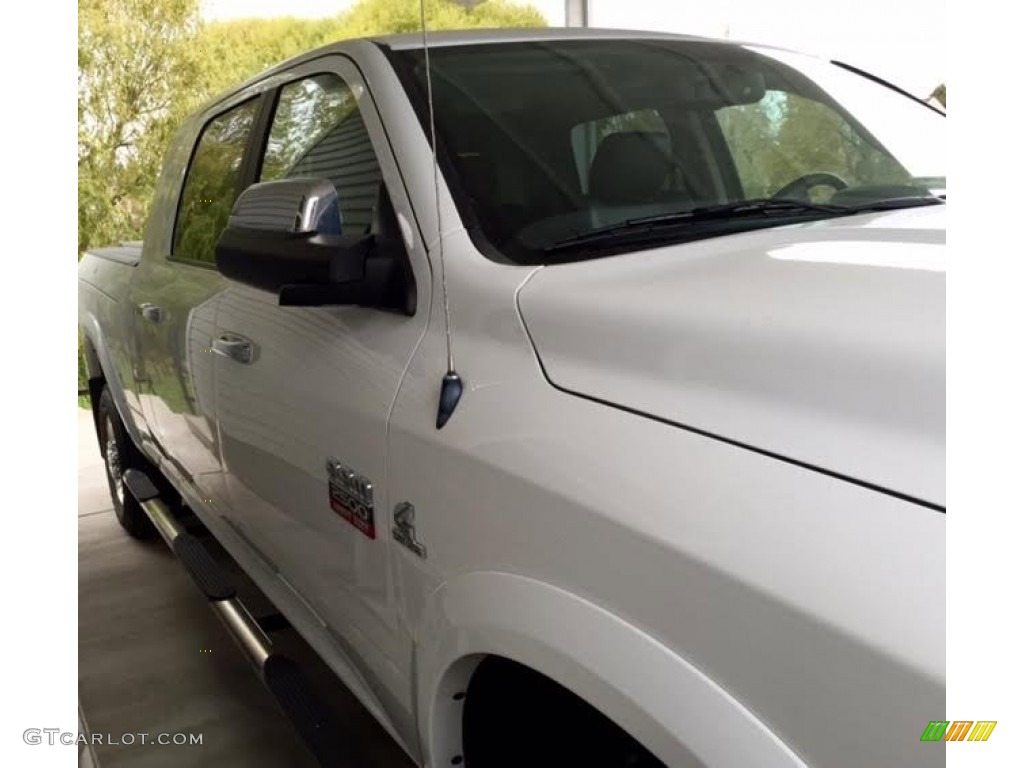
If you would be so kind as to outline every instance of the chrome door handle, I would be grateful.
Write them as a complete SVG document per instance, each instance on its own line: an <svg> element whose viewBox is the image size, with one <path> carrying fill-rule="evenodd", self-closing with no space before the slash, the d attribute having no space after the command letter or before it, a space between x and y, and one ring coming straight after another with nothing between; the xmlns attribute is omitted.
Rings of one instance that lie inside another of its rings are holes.
<svg viewBox="0 0 1024 768"><path fill-rule="evenodd" d="M256 348L253 342L236 334L225 333L213 340L212 349L214 353L243 364L251 364L255 358Z"/></svg>
<svg viewBox="0 0 1024 768"><path fill-rule="evenodd" d="M157 323L161 322L164 318L164 313L161 307L147 302L139 305L138 309L142 317L152 322Z"/></svg>

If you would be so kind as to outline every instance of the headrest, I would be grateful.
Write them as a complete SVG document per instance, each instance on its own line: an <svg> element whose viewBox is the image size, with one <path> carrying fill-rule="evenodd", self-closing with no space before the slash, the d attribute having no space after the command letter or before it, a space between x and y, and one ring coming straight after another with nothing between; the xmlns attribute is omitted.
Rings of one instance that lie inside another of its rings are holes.
<svg viewBox="0 0 1024 768"><path fill-rule="evenodd" d="M616 204L642 203L652 200L661 188L672 165L672 160L657 141L664 135L651 132L620 132L608 135L600 143L591 164L589 182L589 194L602 202Z"/></svg>
<svg viewBox="0 0 1024 768"><path fill-rule="evenodd" d="M475 198L489 198L495 195L497 183L497 175L493 164L487 156L479 152L458 152L457 161L463 183L468 193Z"/></svg>

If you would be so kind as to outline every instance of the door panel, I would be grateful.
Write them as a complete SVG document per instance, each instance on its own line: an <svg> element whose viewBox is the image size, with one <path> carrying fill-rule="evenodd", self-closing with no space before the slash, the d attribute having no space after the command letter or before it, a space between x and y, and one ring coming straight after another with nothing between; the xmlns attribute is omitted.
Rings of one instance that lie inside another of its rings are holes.
<svg viewBox="0 0 1024 768"><path fill-rule="evenodd" d="M212 481L199 478L219 474L221 465L215 418L214 366L211 352L217 305L225 280L214 267L214 246L244 179L246 153L259 110L259 99L251 98L214 116L201 127L193 150L189 128L183 130L169 156L159 191L160 220L171 220L149 229L146 240L146 250L132 286L138 356L136 372L139 397L150 433L166 458L201 490L210 490ZM182 183L180 173L185 161L182 150L191 154Z"/></svg>
<svg viewBox="0 0 1024 768"><path fill-rule="evenodd" d="M302 593L326 620L387 623L389 633L393 619L385 548L390 531L384 493L386 474L386 417L415 339L415 319L358 307L280 308L275 295L230 283L218 312L218 333L240 332L259 346L255 361L248 364L217 357L217 411L229 481L232 514L288 581ZM372 538L346 521L332 508L326 463L333 458L373 483L375 533ZM339 598L350 604L337 611Z"/></svg>
<svg viewBox="0 0 1024 768"><path fill-rule="evenodd" d="M344 233L367 231L383 183L398 217L418 290L418 310L414 317L363 307L279 307L276 295L229 281L218 308L215 337L236 336L250 341L254 350L248 363L216 354L217 415L225 468L228 517L325 625L409 743L415 743L410 684L411 638L399 625L389 560L391 519L387 482L387 420L404 372L424 330L429 304L429 271L408 200L374 106L356 69L344 57L336 56L303 65L283 88L271 126L260 179L310 176L330 179L339 191ZM333 462L372 486L372 510L357 521L337 479L333 493L327 467Z"/></svg>
<svg viewBox="0 0 1024 768"><path fill-rule="evenodd" d="M184 474L194 480L201 475L220 471L220 459L216 436L213 356L209 352L214 328L217 300L225 282L218 272L163 261L140 267L132 289L140 357L137 365L139 396L150 431L162 450ZM158 308L158 317L147 318L138 310L143 304Z"/></svg>

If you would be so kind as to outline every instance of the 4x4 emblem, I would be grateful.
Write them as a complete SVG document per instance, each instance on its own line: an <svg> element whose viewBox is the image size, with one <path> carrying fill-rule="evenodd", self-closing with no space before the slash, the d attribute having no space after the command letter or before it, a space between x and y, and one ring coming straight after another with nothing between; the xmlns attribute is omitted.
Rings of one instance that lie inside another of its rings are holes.
<svg viewBox="0 0 1024 768"><path fill-rule="evenodd" d="M409 549L421 558L426 558L426 547L417 541L415 527L415 507L409 502L402 502L395 506L394 515L394 526L392 530L393 538L403 546Z"/></svg>

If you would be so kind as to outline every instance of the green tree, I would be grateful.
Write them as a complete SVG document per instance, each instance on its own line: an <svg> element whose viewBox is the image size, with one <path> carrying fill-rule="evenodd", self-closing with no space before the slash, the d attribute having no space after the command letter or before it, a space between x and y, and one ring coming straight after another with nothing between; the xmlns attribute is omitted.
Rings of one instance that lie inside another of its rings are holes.
<svg viewBox="0 0 1024 768"><path fill-rule="evenodd" d="M201 52L202 70L199 86L205 96L210 97L281 62L315 48L344 39L420 31L421 19L419 0L361 0L350 9L334 17L312 20L289 17L261 19L239 19L205 25L199 34L197 46ZM427 27L429 31L474 28L541 27L547 25L541 13L531 6L514 4L505 0L486 0L467 7L452 0L426 0Z"/></svg>
<svg viewBox="0 0 1024 768"><path fill-rule="evenodd" d="M243 19L205 24L198 33L196 45L200 55L200 73L195 86L204 99L209 99L275 65L295 56L343 37L338 17L326 19L301 19L290 17Z"/></svg>
<svg viewBox="0 0 1024 768"><path fill-rule="evenodd" d="M946 105L946 87L944 83L935 88L930 97L938 101L945 107Z"/></svg>
<svg viewBox="0 0 1024 768"><path fill-rule="evenodd" d="M747 197L757 198L769 196L783 184L776 179L781 175L778 168L779 160L774 152L765 150L775 147L778 136L782 111L777 102L770 97L757 103L729 106L718 110L717 117L736 164L737 172L744 185L744 192Z"/></svg>
<svg viewBox="0 0 1024 768"><path fill-rule="evenodd" d="M531 6L514 4L505 0L488 0L470 5L444 0L426 0L426 14L428 31L476 28L543 27L547 24L541 13ZM419 32L421 27L420 0L362 0L340 18L346 36L357 37L386 34Z"/></svg>
<svg viewBox="0 0 1024 768"><path fill-rule="evenodd" d="M79 249L141 236L148 203L169 135L194 102L187 94L198 73L198 58L191 44L198 28L198 0L81 0L79 7L78 129Z"/></svg>
<svg viewBox="0 0 1024 768"><path fill-rule="evenodd" d="M228 220L235 197L236 180L250 132L256 116L256 102L250 101L209 122L194 153L189 174L181 194L179 220L189 224L179 229L174 251L178 257L191 261L212 262L216 243Z"/></svg>
<svg viewBox="0 0 1024 768"><path fill-rule="evenodd" d="M795 94L771 91L757 104L731 106L719 110L718 118L733 154L746 197L770 197L790 182L808 174L824 172L834 174L853 186L911 183L908 175L893 158L856 132L843 116L827 105ZM827 201L834 190L823 184L812 197L821 202Z"/></svg>
<svg viewBox="0 0 1024 768"><path fill-rule="evenodd" d="M853 186L910 184L911 180L905 170L890 156L856 132L851 124L835 110L823 103L793 94L787 94L785 117L779 132L776 156L782 160L791 179L807 173L823 172L835 174Z"/></svg>

